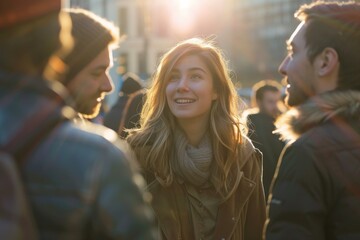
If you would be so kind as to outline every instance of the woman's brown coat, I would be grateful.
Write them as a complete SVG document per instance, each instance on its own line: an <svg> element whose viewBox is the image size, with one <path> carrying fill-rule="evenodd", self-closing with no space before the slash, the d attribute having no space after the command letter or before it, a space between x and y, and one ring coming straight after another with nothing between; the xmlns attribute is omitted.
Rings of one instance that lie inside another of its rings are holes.
<svg viewBox="0 0 360 240"><path fill-rule="evenodd" d="M237 190L228 200L220 204L216 224L214 236L214 240L223 240L227 239L238 240L260 240L265 219L265 202L261 178L261 168L262 170L261 154L252 145L247 139L245 145L243 145L239 159L242 163L241 173L242 177ZM188 200L185 185L175 180L169 187L164 187L154 178L152 173L147 174L145 170L145 178L148 182L147 189L152 195L152 202L151 204L158 222L159 232L161 239L174 240L178 240L182 239L186 240L190 240L194 238L194 234L189 201ZM147 155L147 150L143 149L139 151L135 149L135 152L139 160L144 159Z"/></svg>

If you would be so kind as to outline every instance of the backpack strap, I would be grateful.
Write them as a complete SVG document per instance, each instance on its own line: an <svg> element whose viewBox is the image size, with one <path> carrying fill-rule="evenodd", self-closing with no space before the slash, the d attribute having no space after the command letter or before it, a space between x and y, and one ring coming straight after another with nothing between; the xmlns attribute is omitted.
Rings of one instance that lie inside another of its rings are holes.
<svg viewBox="0 0 360 240"><path fill-rule="evenodd" d="M18 92L25 91L28 93L35 92L52 99L42 106L32 109L33 113L27 118L22 120L22 124L5 142L0 144L0 227L1 239L16 240L38 240L38 233L26 193L19 169L19 165L22 165L27 157L42 141L46 137L63 122L75 115L71 109L64 111L64 99L59 87L55 88L51 86L57 83L44 82L27 77L15 76L0 71L0 78L2 86L9 93L1 99L1 106L5 106L16 98L21 97ZM62 113L67 112L67 117ZM51 90L57 89L57 92Z"/></svg>
<svg viewBox="0 0 360 240"><path fill-rule="evenodd" d="M63 109L60 104L55 102L57 104L49 104L46 108L35 109L34 114L24 121L25 123L13 134L11 138L0 147L0 231L2 238L10 240L38 240L38 233L32 212L20 174L19 169L24 163L28 155L55 129L62 123L69 119L63 113Z"/></svg>
<svg viewBox="0 0 360 240"><path fill-rule="evenodd" d="M61 113L61 108L58 107L52 108L51 105L44 109L38 109L34 115L24 123L0 149L11 154L16 160L19 165L22 165L27 156L35 149L37 145L41 143L44 138L48 135L58 126L64 121L69 120Z"/></svg>
<svg viewBox="0 0 360 240"><path fill-rule="evenodd" d="M47 103L33 109L33 114L32 114L21 122L24 123L19 127L15 133L10 136L6 142L0 145L0 151L6 152L14 157L18 163L24 160L29 153L54 129L61 123L75 116L75 112L70 107L66 107L66 105L72 105L72 102L69 102L68 92L61 84L56 81L43 80L36 77L17 75L13 73L8 73L0 70L0 77L2 86L10 92L1 101L1 105L3 106L22 96L16 93L21 92L34 93L49 99ZM66 111L66 117L64 114Z"/></svg>
<svg viewBox="0 0 360 240"><path fill-rule="evenodd" d="M122 114L119 124L119 127L117 132L119 136L124 136L122 135L125 128L125 125L128 112L130 106L134 98L139 95L143 93L144 92L140 90L134 93L129 95L128 98L128 99L124 108Z"/></svg>

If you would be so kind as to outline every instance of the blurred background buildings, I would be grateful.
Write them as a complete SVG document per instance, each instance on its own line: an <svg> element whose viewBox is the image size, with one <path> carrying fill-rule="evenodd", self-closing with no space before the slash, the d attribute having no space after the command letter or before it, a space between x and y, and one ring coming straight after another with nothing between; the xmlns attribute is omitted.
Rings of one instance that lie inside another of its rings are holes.
<svg viewBox="0 0 360 240"><path fill-rule="evenodd" d="M270 78L280 81L282 76L276 71L286 53L285 42L299 22L292 16L297 8L304 3L310 3L316 0L68 0L68 6L88 9L110 20L120 27L120 35L124 37L121 47L114 52L115 66L111 72L115 86L114 96L116 96L121 84L121 74L130 71L136 73L146 80L153 74L161 56L178 41L192 37L208 37L215 40L223 50L231 68L234 82L241 88L248 88L261 79ZM110 95L108 100L110 105L115 101Z"/></svg>

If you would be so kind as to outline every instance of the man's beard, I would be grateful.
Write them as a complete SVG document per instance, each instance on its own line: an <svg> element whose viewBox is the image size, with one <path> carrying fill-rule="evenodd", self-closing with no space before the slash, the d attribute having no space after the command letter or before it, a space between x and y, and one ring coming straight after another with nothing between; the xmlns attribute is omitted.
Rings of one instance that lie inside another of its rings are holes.
<svg viewBox="0 0 360 240"><path fill-rule="evenodd" d="M102 101L104 98L104 93L100 93L102 94L97 94L91 98L90 97L91 100L86 101L84 100L80 102L77 103L77 107L76 109L84 118L88 119L92 119L96 117L99 113L101 108L102 102Z"/></svg>
<svg viewBox="0 0 360 240"><path fill-rule="evenodd" d="M308 100L309 96L305 94L305 93L301 91L296 91L296 90L294 91L287 91L287 95L285 99L286 104L291 107L297 106L302 104Z"/></svg>
<svg viewBox="0 0 360 240"><path fill-rule="evenodd" d="M98 116L100 112L101 106L102 102L98 103L93 107L92 108L90 107L86 109L85 108L81 111L79 111L84 118L88 119L92 119Z"/></svg>
<svg viewBox="0 0 360 240"><path fill-rule="evenodd" d="M294 82L290 84L290 88L287 88L286 91L286 96L285 101L286 105L290 106L291 107L297 106L302 104L308 100L312 94L312 89L309 89L305 84L301 84L301 86L300 86Z"/></svg>

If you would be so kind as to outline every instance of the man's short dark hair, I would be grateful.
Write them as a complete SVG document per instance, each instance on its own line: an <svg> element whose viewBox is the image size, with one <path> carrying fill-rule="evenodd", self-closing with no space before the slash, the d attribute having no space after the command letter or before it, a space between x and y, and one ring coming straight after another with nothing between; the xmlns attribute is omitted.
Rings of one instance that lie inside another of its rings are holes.
<svg viewBox="0 0 360 240"><path fill-rule="evenodd" d="M263 100L265 93L265 92L269 91L274 92L281 92L282 88L281 84L274 80L262 80L253 85L252 90L252 104L253 106L257 106L257 104L256 103Z"/></svg>
<svg viewBox="0 0 360 240"><path fill-rule="evenodd" d="M316 2L308 5L304 5L294 14L298 19L307 23L307 28L305 34L305 38L307 49L308 58L312 62L318 54L319 54L327 47L332 48L336 51L339 57L340 67L338 86L339 90L352 89L360 90L360 8L360 4L352 2L346 3L340 3L334 2L330 3L320 2Z"/></svg>

